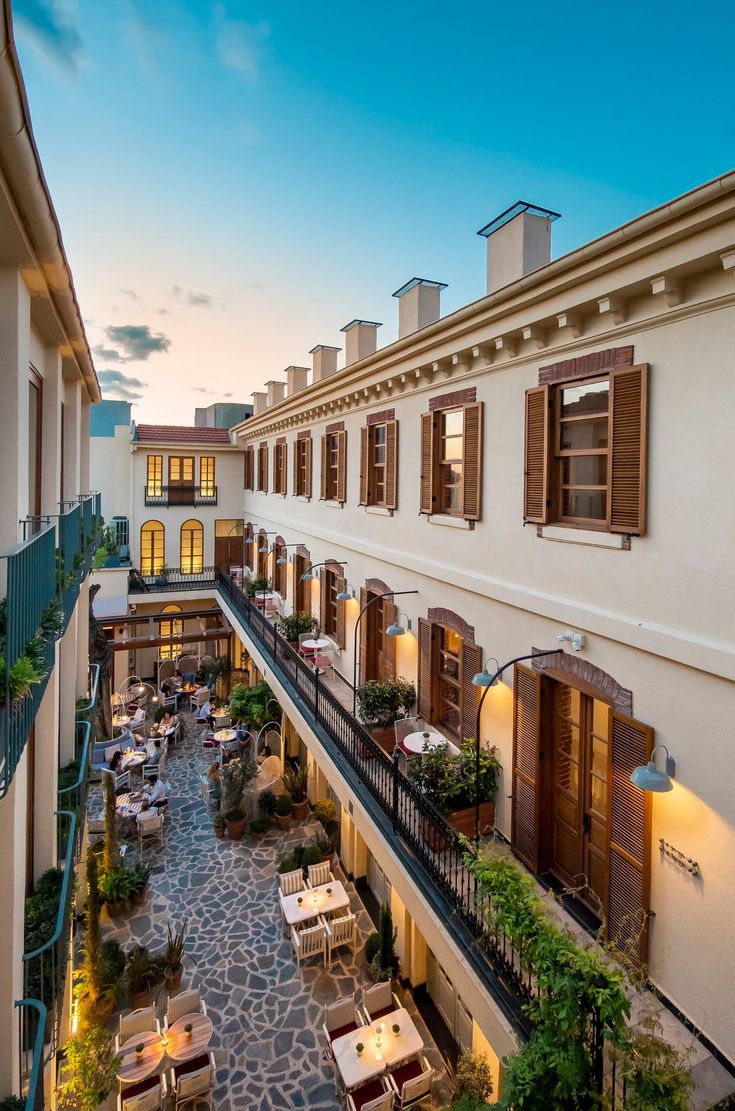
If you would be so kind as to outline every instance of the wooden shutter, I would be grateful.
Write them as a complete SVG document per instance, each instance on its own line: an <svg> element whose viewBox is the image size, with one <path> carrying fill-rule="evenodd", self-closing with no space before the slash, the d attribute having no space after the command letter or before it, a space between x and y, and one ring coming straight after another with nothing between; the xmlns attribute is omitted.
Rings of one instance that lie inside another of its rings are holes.
<svg viewBox="0 0 735 1111"><path fill-rule="evenodd" d="M432 412L421 414L421 460L420 483L420 514L432 514L434 510L434 438L435 418Z"/></svg>
<svg viewBox="0 0 735 1111"><path fill-rule="evenodd" d="M397 509L398 478L397 474L398 458L398 422L394 420L386 423L386 459L385 482L385 504L388 509Z"/></svg>
<svg viewBox="0 0 735 1111"><path fill-rule="evenodd" d="M327 436L322 434L321 441L321 465L320 488L320 500L326 500L327 496Z"/></svg>
<svg viewBox="0 0 735 1111"><path fill-rule="evenodd" d="M369 618L368 613L365 613L360 622L359 651L359 667L358 684L363 684L367 679L367 658L368 648ZM364 588L360 588L360 610L361 614L368 601L368 591Z"/></svg>
<svg viewBox="0 0 735 1111"><path fill-rule="evenodd" d="M341 503L346 502L346 431L341 431L337 433L338 441L338 463L337 486L337 495L336 500Z"/></svg>
<svg viewBox="0 0 735 1111"><path fill-rule="evenodd" d="M610 762L610 850L607 934L634 962L645 963L647 957L650 892L651 820L651 795L630 783L630 775L635 767L648 762L653 746L654 729L611 709L609 714Z"/></svg>
<svg viewBox="0 0 735 1111"><path fill-rule="evenodd" d="M360 492L359 505L365 506L370 504L370 484L369 480L370 462L370 430L369 426L363 426L360 430Z"/></svg>
<svg viewBox="0 0 735 1111"><path fill-rule="evenodd" d="M427 722L432 721L433 707L432 703L433 655L433 628L431 622L419 617L418 640L419 651L418 670L418 697L417 702L419 715Z"/></svg>
<svg viewBox="0 0 735 1111"><path fill-rule="evenodd" d="M610 372L610 468L608 508L608 524L611 531L639 535L645 533L646 517L647 423L648 364L618 368Z"/></svg>
<svg viewBox="0 0 735 1111"><path fill-rule="evenodd" d="M305 496L310 498L312 495L312 439L310 435L305 441L306 445L305 450L305 487L303 492Z"/></svg>
<svg viewBox="0 0 735 1111"><path fill-rule="evenodd" d="M462 670L461 741L469 738L477 740L477 706L480 689L472 683L473 676L482 670L482 649L477 645L468 643L464 639L462 647Z"/></svg>
<svg viewBox="0 0 735 1111"><path fill-rule="evenodd" d="M539 824L541 793L542 674L517 663L514 676L514 709L512 797L512 823L511 844L514 852L534 872L538 871L539 843Z"/></svg>
<svg viewBox="0 0 735 1111"><path fill-rule="evenodd" d="M549 438L550 434L549 389L548 384L525 391L525 452L524 475L524 502L523 507L524 521L534 523L543 524L547 522L549 511Z"/></svg>
<svg viewBox="0 0 735 1111"><path fill-rule="evenodd" d="M482 443L482 401L464 406L463 483L463 515L465 519L479 520L481 515Z"/></svg>
<svg viewBox="0 0 735 1111"><path fill-rule="evenodd" d="M319 604L320 608L319 612L320 630L323 633L325 629L326 621L326 581L327 577L325 568L321 568L319 572L320 594Z"/></svg>
<svg viewBox="0 0 735 1111"><path fill-rule="evenodd" d="M293 443L292 470L292 486L293 494L296 495L303 492L299 490L298 479L299 442L297 438Z"/></svg>
<svg viewBox="0 0 735 1111"><path fill-rule="evenodd" d="M265 444L260 446L260 451L262 454L262 460L260 464L260 468L262 482L258 488L264 492L268 492L268 445Z"/></svg>
<svg viewBox="0 0 735 1111"><path fill-rule="evenodd" d="M285 443L280 445L279 454L279 492L284 496L287 492L287 447Z"/></svg>
<svg viewBox="0 0 735 1111"><path fill-rule="evenodd" d="M337 608L336 633L336 642L341 649L345 649L345 607L346 603L337 601ZM336 581L336 588L337 592L346 591L347 582L344 577L338 577Z"/></svg>
<svg viewBox="0 0 735 1111"><path fill-rule="evenodd" d="M244 476L245 480L245 489L252 491L254 488L254 449L248 446L245 450L245 472Z"/></svg>
<svg viewBox="0 0 735 1111"><path fill-rule="evenodd" d="M389 626L396 623L398 619L398 607L387 599L383 599L383 641L384 647L383 674L382 678L395 677L396 673L396 643L399 638L387 635L386 631Z"/></svg>
<svg viewBox="0 0 735 1111"><path fill-rule="evenodd" d="M273 489L274 493L280 493L280 456L279 445L274 445L273 468Z"/></svg>

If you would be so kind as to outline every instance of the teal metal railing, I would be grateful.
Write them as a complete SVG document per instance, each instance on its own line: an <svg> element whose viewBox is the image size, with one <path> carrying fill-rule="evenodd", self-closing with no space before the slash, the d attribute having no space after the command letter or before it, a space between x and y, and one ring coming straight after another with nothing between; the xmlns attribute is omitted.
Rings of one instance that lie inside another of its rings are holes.
<svg viewBox="0 0 735 1111"><path fill-rule="evenodd" d="M58 790L58 801L61 813L73 811L77 818L77 823L73 830L67 830L67 835L74 834L81 828L86 810L90 765L93 746L91 738L91 723L78 720L75 724L76 733L75 744L75 757L79 764L78 775L74 783ZM77 835L73 862L78 863L81 850L81 837ZM67 846L60 840L59 853L66 853ZM59 838L64 831L59 828Z"/></svg>
<svg viewBox="0 0 735 1111"><path fill-rule="evenodd" d="M46 687L55 654L55 635L37 639L45 615L56 598L55 563L55 536L53 527L48 526L27 541L0 558L0 589L4 588L5 602L4 642L5 672L2 682L3 703L0 707L0 798L5 796L20 758ZM19 691L20 669L29 666L21 661L25 657L40 678Z"/></svg>
<svg viewBox="0 0 735 1111"><path fill-rule="evenodd" d="M46 1008L42 1002L34 998L25 998L15 1002L15 1008L19 1008L19 1071L21 1079L21 1091L25 1092L25 1111L44 1111L45 1104L44 1087L44 1033L46 1025Z"/></svg>
<svg viewBox="0 0 735 1111"><path fill-rule="evenodd" d="M82 503L77 503L72 509L58 516L58 540L57 569L59 596L64 612L64 630L65 632L79 594L79 588L83 577L84 557L82 530Z"/></svg>
<svg viewBox="0 0 735 1111"><path fill-rule="evenodd" d="M100 673L100 665L95 663L89 663L88 694L87 702L81 704L77 703L77 712L85 713L92 709L97 701Z"/></svg>

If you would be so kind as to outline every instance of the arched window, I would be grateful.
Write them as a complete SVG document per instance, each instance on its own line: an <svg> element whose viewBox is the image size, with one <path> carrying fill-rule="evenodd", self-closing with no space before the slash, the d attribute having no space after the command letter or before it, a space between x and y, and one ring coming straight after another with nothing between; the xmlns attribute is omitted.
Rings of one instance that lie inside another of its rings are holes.
<svg viewBox="0 0 735 1111"><path fill-rule="evenodd" d="M160 637L174 637L183 635L183 619L171 618L159 622ZM183 644L179 642L172 642L160 645L159 660L169 659L176 660L183 653ZM182 613L181 607L177 605L165 606L162 612L166 614Z"/></svg>
<svg viewBox="0 0 735 1111"><path fill-rule="evenodd" d="M204 531L201 522L197 520L191 519L184 522L181 527L180 540L180 568L182 574L201 574L203 569L203 557Z"/></svg>
<svg viewBox="0 0 735 1111"><path fill-rule="evenodd" d="M163 524L155 519L144 523L141 528L140 537L140 556L141 574L145 576L162 575L165 565L165 532Z"/></svg>

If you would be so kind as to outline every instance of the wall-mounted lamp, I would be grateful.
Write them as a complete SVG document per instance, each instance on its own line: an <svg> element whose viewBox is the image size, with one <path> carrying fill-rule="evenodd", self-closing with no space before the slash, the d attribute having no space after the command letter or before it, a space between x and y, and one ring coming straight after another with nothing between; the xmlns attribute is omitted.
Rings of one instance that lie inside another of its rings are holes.
<svg viewBox="0 0 735 1111"><path fill-rule="evenodd" d="M556 638L558 642L569 642L573 651L578 652L585 646L586 640L585 635L579 632L570 630L566 630L564 633L558 634Z"/></svg>
<svg viewBox="0 0 735 1111"><path fill-rule="evenodd" d="M630 776L630 781L642 790L653 792L667 792L673 789L671 779L675 773L675 760L669 753L667 746L662 743L654 747L649 762L645 765L636 766ZM660 771L656 766L655 761L656 753L662 749L666 754L665 771Z"/></svg>
<svg viewBox="0 0 735 1111"><path fill-rule="evenodd" d="M387 636L401 636L411 629L411 620L403 611L399 611L396 622L388 626L385 631ZM406 623L405 627L400 623L401 617L404 617Z"/></svg>
<svg viewBox="0 0 735 1111"><path fill-rule="evenodd" d="M501 681L499 671L500 666L498 660L492 657L487 659L485 665L482 671L474 675L472 679L472 684L481 688L498 685ZM495 664L495 671L491 674L488 670L487 664L491 661Z"/></svg>
<svg viewBox="0 0 735 1111"><path fill-rule="evenodd" d="M354 588L347 588L337 593L336 600L339 602L344 602L352 600L355 596Z"/></svg>
<svg viewBox="0 0 735 1111"><path fill-rule="evenodd" d="M342 567L347 566L346 561L339 561L332 559L333 560L323 561L317 564L313 564L301 575L300 582L317 581L319 576L314 573L315 569L320 567L332 564L336 564Z"/></svg>

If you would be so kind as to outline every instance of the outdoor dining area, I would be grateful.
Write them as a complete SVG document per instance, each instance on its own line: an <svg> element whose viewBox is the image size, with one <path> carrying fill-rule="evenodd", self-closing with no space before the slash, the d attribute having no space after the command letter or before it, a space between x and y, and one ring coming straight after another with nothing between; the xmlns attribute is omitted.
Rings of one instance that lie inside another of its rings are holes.
<svg viewBox="0 0 735 1111"><path fill-rule="evenodd" d="M118 1080L120 1088L117 1103L118 1111L157 1111L169 1103L176 1109L202 1102L211 1107L216 1073L214 1054L209 1049L214 1027L198 988L190 988L168 998L163 1029L153 1004L136 1009L120 1016L118 1033L115 1038L115 1053L119 1061Z"/></svg>

